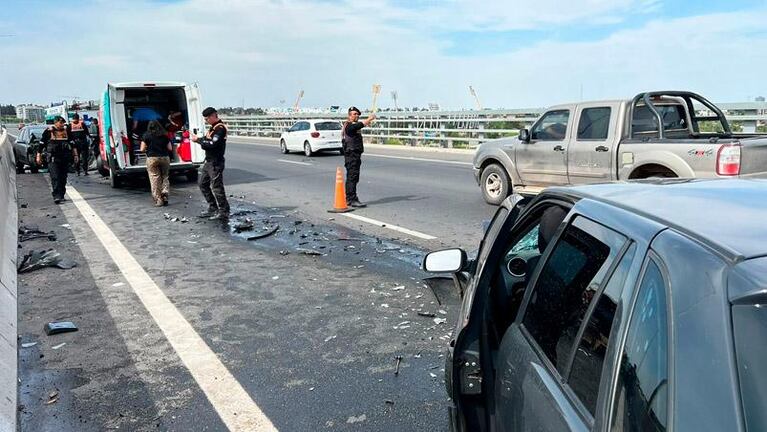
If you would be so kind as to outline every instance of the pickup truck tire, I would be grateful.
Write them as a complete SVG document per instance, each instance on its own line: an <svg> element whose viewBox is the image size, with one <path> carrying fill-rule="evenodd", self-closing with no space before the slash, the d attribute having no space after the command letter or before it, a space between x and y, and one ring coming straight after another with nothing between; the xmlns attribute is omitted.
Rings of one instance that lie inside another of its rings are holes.
<svg viewBox="0 0 767 432"><path fill-rule="evenodd" d="M508 196L511 190L511 184L509 176L503 167L497 164L491 164L483 169L480 179L480 186L482 191L483 197L487 203L494 205L498 205L502 203L504 199Z"/></svg>

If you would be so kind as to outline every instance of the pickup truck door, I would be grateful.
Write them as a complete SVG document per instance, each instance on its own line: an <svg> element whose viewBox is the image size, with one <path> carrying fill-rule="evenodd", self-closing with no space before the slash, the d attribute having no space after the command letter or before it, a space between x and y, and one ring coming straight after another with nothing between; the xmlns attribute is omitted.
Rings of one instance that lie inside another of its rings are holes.
<svg viewBox="0 0 767 432"><path fill-rule="evenodd" d="M516 164L521 176L522 184L526 186L536 186L563 185L568 183L567 174L567 150L570 133L570 120L572 108L557 108L543 114L531 129L529 142L520 141L519 145L516 151Z"/></svg>
<svg viewBox="0 0 767 432"><path fill-rule="evenodd" d="M573 137L568 148L568 179L570 184L580 184L610 181L614 170L615 144L619 139L617 132L618 114L620 109L620 103L608 104L602 103L598 104L579 105L576 113Z"/></svg>

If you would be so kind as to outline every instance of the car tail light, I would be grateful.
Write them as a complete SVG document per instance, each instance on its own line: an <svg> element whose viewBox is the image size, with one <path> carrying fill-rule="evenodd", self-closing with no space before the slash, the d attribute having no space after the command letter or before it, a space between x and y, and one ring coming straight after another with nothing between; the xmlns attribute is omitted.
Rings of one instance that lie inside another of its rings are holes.
<svg viewBox="0 0 767 432"><path fill-rule="evenodd" d="M734 176L740 174L741 162L741 148L740 144L728 144L720 147L717 154L717 174L724 176Z"/></svg>
<svg viewBox="0 0 767 432"><path fill-rule="evenodd" d="M319 138L320 137L320 133L318 132L311 132L311 137L315 138Z"/></svg>

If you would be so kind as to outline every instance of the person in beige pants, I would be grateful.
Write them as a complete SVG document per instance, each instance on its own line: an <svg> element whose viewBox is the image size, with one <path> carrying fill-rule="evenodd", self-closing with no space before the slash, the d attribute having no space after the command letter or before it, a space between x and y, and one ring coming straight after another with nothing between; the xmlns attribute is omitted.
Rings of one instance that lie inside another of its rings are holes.
<svg viewBox="0 0 767 432"><path fill-rule="evenodd" d="M147 159L146 165L151 187L152 196L156 207L164 206L168 205L169 186L169 174L170 162L169 153L173 149L166 131L156 119L149 123L147 131L142 138L140 151L146 153Z"/></svg>

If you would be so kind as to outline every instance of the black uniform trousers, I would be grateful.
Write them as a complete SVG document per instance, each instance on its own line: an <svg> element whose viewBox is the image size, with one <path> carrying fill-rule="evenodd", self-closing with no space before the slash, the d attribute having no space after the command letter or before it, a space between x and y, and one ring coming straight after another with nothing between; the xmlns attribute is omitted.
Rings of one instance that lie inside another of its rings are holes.
<svg viewBox="0 0 767 432"><path fill-rule="evenodd" d="M347 202L351 202L356 200L359 201L357 194L357 185L359 182L362 152L358 150L345 149L344 153L344 157L346 172L346 178L345 189Z"/></svg>
<svg viewBox="0 0 767 432"><path fill-rule="evenodd" d="M51 157L48 163L48 167L52 188L52 195L54 199L63 199L66 191L66 185L70 159L69 158L61 157Z"/></svg>
<svg viewBox="0 0 767 432"><path fill-rule="evenodd" d="M76 164L75 169L78 173L82 170L84 173L88 173L90 154L90 147L87 141L77 142L77 147L79 158L79 164Z"/></svg>
<svg viewBox="0 0 767 432"><path fill-rule="evenodd" d="M221 160L206 160L200 169L199 184L200 189L209 206L209 210L213 211L217 210L222 212L229 213L230 209L224 187L223 178L223 174L225 167L225 162L222 158Z"/></svg>

